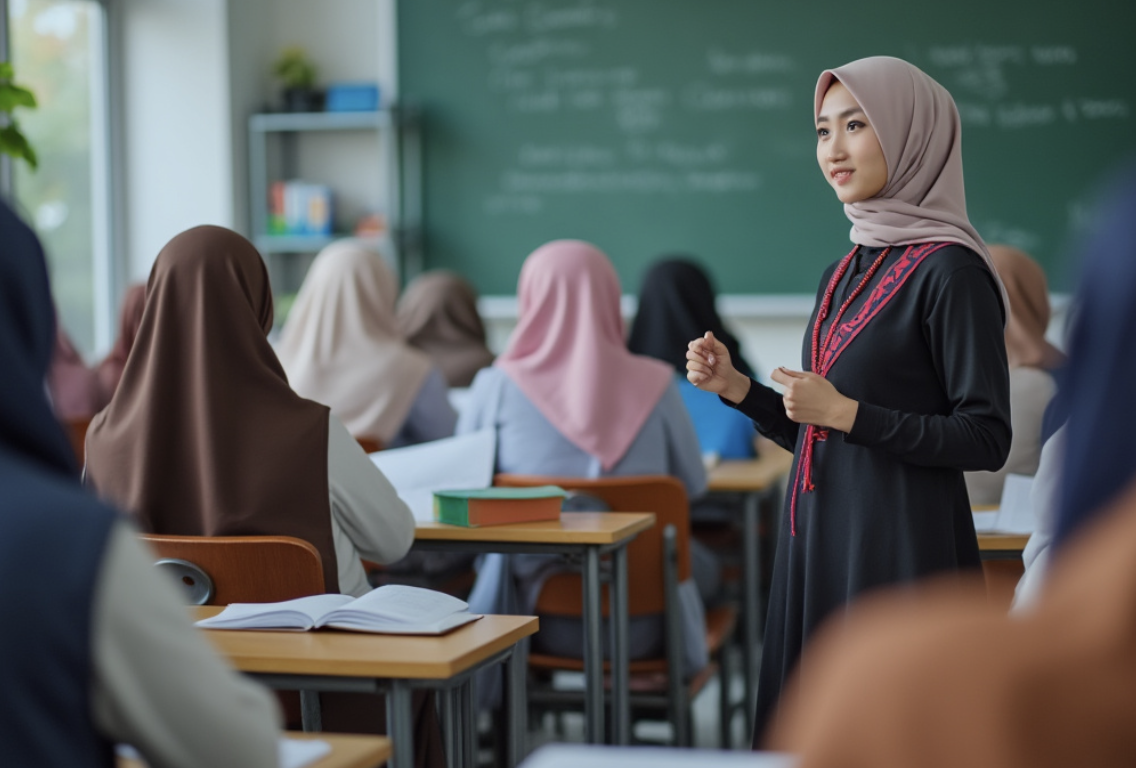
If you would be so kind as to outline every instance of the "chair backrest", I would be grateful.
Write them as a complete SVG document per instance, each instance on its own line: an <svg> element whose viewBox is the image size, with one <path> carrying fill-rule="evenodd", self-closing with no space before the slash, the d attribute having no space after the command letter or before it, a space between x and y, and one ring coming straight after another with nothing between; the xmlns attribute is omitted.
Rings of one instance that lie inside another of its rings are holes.
<svg viewBox="0 0 1136 768"><path fill-rule="evenodd" d="M91 417L82 417L64 420L64 425L73 451L76 457L79 467L82 468L85 462L85 438L91 421Z"/></svg>
<svg viewBox="0 0 1136 768"><path fill-rule="evenodd" d="M171 572L187 589L187 601L195 604L222 605L237 602L274 602L325 593L325 588L320 554L313 545L301 539L283 536L235 536L211 537L141 534L140 538L152 548L159 559L159 565ZM206 575L213 588L209 595L191 568L186 566L195 566Z"/></svg>
<svg viewBox="0 0 1136 768"><path fill-rule="evenodd" d="M362 436L356 436L356 440L363 449L368 454L383 450L383 445L382 441L374 437Z"/></svg>
<svg viewBox="0 0 1136 768"><path fill-rule="evenodd" d="M638 535L628 546L628 603L630 616L663 613L665 606L663 567L663 531L669 523L677 531L678 577L680 581L690 578L690 537L689 506L684 486L676 478L660 475L610 477L594 479L504 474L495 477L495 486L523 486L555 485L602 499L613 512L654 512L657 524ZM548 615L580 615L582 611L581 577L577 574L556 574L546 581L537 600L536 612ZM603 588L603 611L606 616L608 611L607 586Z"/></svg>

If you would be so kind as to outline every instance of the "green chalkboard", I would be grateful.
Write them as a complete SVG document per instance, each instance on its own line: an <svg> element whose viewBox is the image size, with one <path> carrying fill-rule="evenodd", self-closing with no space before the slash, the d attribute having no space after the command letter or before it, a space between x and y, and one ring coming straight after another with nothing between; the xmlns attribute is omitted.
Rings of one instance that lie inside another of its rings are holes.
<svg viewBox="0 0 1136 768"><path fill-rule="evenodd" d="M594 241L615 261L626 291L634 292L646 265L663 253L693 253L711 267L722 292L792 294L814 292L822 267L847 251L849 223L816 164L811 99L818 72L867 55L899 55L924 69L952 92L961 111L969 216L987 242L1008 242L1032 252L1048 269L1055 287L1064 288L1062 260L1077 229L1090 219L1094 182L1134 149L1136 128L1136 4L1130 0L938 0L812 1L674 0L407 0L398 4L400 101L421 108L424 121L424 243L426 266L452 268L468 275L483 294L512 293L524 256L549 239L572 237Z"/></svg>

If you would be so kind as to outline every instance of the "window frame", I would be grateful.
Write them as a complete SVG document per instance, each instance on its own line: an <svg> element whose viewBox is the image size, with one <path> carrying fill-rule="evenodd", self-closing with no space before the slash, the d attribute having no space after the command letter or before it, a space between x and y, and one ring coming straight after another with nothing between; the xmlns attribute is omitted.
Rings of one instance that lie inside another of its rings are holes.
<svg viewBox="0 0 1136 768"><path fill-rule="evenodd" d="M92 249L94 352L96 356L107 353L115 340L117 307L125 290L126 264L121 203L123 199L122 178L121 62L117 6L120 0L86 0L102 7L102 22L97 41L97 68L91 71L92 99L91 173ZM9 0L0 0L0 61L9 61L11 50L9 15ZM0 159L0 194L12 199L16 192L12 158L3 155Z"/></svg>

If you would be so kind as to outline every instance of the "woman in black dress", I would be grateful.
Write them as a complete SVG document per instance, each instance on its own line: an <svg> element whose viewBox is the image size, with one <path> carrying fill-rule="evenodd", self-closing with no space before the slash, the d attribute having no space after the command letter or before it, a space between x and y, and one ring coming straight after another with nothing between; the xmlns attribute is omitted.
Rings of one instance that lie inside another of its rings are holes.
<svg viewBox="0 0 1136 768"><path fill-rule="evenodd" d="M948 91L915 67L895 58L873 57L824 72L818 82L815 101L818 164L851 219L853 250L824 272L804 343L802 372L778 368L771 377L785 389L783 395L735 371L725 347L710 333L688 344L688 380L750 416L759 431L796 453L777 548L760 672L754 742L759 743L783 687L808 639L824 619L867 590L945 571L979 567L979 553L962 471L999 469L1010 446L1008 375L1003 335L1005 300L986 248L966 216L958 113Z"/></svg>

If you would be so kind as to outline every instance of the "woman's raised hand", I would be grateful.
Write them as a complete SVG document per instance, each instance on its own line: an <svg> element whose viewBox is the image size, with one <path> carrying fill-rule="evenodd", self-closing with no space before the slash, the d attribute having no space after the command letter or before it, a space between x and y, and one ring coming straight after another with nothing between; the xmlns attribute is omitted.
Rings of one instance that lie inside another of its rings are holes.
<svg viewBox="0 0 1136 768"><path fill-rule="evenodd" d="M733 366L726 346L714 337L713 333L708 331L704 336L693 340L688 344L687 359L687 380L700 389L718 394L735 404L741 402L748 392L751 382L749 377L737 371Z"/></svg>
<svg viewBox="0 0 1136 768"><path fill-rule="evenodd" d="M794 422L832 428L845 432L851 432L858 410L858 402L843 395L825 378L810 372L796 371L780 367L771 374L771 379L784 387L783 400L787 416Z"/></svg>

